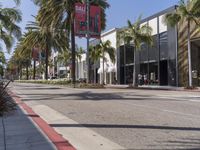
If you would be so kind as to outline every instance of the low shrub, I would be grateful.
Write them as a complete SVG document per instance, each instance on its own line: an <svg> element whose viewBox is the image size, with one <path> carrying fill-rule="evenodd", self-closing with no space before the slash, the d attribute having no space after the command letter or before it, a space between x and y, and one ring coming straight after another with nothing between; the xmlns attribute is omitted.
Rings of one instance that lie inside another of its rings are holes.
<svg viewBox="0 0 200 150"><path fill-rule="evenodd" d="M193 86L188 86L184 87L184 89L188 90L192 90L199 89L197 87Z"/></svg>
<svg viewBox="0 0 200 150"><path fill-rule="evenodd" d="M94 88L95 89L104 88L104 85L100 84L90 84L84 83L80 83L79 86L79 88Z"/></svg>
<svg viewBox="0 0 200 150"><path fill-rule="evenodd" d="M16 82L23 83L34 83L43 84L58 85L63 85L71 87L73 87L72 82L71 84L71 80L61 79L58 79L54 80L16 80ZM76 86L74 87L81 88L104 88L104 85L100 84L91 84L76 82Z"/></svg>
<svg viewBox="0 0 200 150"><path fill-rule="evenodd" d="M42 84L46 84L61 85L70 85L71 83L71 81L69 80L63 79L65 80L61 79L57 79L55 80L16 80L16 82L23 83L31 83Z"/></svg>
<svg viewBox="0 0 200 150"><path fill-rule="evenodd" d="M6 90L3 89L3 85L4 86L1 82L0 87L0 116L3 116L4 114L9 112L15 110L16 106L16 105L12 99L8 94Z"/></svg>

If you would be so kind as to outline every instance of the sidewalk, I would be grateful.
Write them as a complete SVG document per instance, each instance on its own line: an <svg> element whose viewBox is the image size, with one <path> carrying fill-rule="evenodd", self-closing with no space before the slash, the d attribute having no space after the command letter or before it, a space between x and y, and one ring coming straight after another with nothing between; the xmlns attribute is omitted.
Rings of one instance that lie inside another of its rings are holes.
<svg viewBox="0 0 200 150"><path fill-rule="evenodd" d="M29 117L31 117L21 110L21 108L17 107L17 110L3 117L0 117L0 150L54 150L56 149L52 142L51 142L33 122ZM36 116L31 116L34 117L38 117Z"/></svg>
<svg viewBox="0 0 200 150"><path fill-rule="evenodd" d="M187 91L196 92L200 92L200 88L198 87L195 89L189 90L191 89L184 89L184 87L179 87L169 86L165 86L149 85L145 85L139 86L135 88L131 87L128 85L109 85L111 84L105 86L106 88L121 89L132 89L130 88L135 89L139 89L154 90L164 90L179 91Z"/></svg>

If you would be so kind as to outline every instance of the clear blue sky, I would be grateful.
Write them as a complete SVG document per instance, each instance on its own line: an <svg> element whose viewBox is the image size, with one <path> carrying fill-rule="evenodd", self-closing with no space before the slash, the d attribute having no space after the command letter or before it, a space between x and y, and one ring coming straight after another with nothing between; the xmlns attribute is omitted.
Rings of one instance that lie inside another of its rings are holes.
<svg viewBox="0 0 200 150"><path fill-rule="evenodd" d="M106 30L108 30L115 27L121 27L126 26L127 20L129 19L133 22L141 13L143 17L144 18L150 16L169 7L174 5L178 3L179 0L108 0L110 7L106 12L107 16L107 26ZM31 0L21 0L21 4L19 7L23 15L23 20L20 24L24 32L25 25L26 27L27 22L33 20L33 17L30 15L36 15L37 13L38 8L33 4ZM1 0L1 4L5 6L10 7L14 6L12 0ZM76 40L76 41L79 46L81 46L85 47L86 43L85 39L79 40L80 39Z"/></svg>

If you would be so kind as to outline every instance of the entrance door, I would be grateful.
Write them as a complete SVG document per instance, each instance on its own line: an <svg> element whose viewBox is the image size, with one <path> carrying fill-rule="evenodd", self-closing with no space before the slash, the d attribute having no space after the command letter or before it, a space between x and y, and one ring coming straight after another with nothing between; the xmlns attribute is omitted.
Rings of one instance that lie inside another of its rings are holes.
<svg viewBox="0 0 200 150"><path fill-rule="evenodd" d="M194 40L196 41L192 41L191 44L191 57L192 73L192 78L193 86L200 86L199 75L200 77L200 40Z"/></svg>
<svg viewBox="0 0 200 150"><path fill-rule="evenodd" d="M160 61L160 85L168 85L168 64L167 60L162 60L164 61Z"/></svg>

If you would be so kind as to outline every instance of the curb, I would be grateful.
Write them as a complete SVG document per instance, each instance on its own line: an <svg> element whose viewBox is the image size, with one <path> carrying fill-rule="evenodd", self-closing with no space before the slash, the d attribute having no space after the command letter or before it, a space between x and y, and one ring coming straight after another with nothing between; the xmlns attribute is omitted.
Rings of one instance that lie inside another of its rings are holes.
<svg viewBox="0 0 200 150"><path fill-rule="evenodd" d="M10 91L9 94L13 99L16 103L18 105L22 107L27 113L30 117L38 126L50 140L55 146L57 149L58 150L76 150L70 143L59 134L50 126L38 115L26 104L23 102L22 101L19 96L18 96L13 92Z"/></svg>
<svg viewBox="0 0 200 150"><path fill-rule="evenodd" d="M136 88L132 87L108 87L110 86L104 88L109 89L123 89L127 90L125 89L129 90L127 89L131 90L129 89L138 90L154 90L169 91L173 91L188 92L200 92L200 90L194 89L189 90L191 89L177 89L163 88L158 88L144 87L134 87Z"/></svg>

